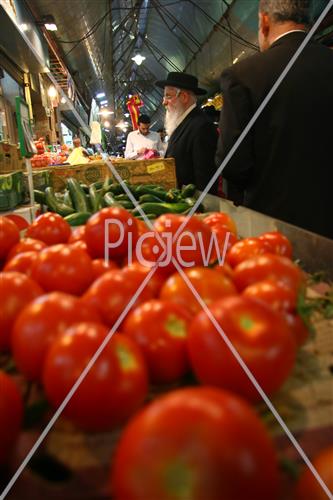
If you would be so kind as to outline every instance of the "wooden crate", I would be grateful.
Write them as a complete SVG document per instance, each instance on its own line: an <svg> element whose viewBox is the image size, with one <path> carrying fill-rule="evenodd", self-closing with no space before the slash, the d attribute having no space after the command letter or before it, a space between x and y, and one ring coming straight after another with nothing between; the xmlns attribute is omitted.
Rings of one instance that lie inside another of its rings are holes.
<svg viewBox="0 0 333 500"><path fill-rule="evenodd" d="M69 165L49 167L50 171L50 184L56 192L63 191L66 186L66 181L68 177L73 177L85 184L89 185L95 182L104 180L108 172L108 169L104 161L95 161L86 164L70 166Z"/></svg>
<svg viewBox="0 0 333 500"><path fill-rule="evenodd" d="M175 164L175 160L172 158L165 159L161 158L154 158L156 159L144 160L132 160L116 159L112 160L112 163L123 180L126 180L132 184L158 184L167 189L176 187L177 185Z"/></svg>

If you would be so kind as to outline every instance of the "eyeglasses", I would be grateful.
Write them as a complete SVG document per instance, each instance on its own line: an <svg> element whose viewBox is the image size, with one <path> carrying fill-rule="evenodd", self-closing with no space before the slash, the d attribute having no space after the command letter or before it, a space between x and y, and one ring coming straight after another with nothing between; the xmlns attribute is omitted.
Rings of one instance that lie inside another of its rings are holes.
<svg viewBox="0 0 333 500"><path fill-rule="evenodd" d="M181 91L181 89L177 89L176 93L172 95L167 94L163 96L163 100L170 101L175 98L176 98L180 95Z"/></svg>

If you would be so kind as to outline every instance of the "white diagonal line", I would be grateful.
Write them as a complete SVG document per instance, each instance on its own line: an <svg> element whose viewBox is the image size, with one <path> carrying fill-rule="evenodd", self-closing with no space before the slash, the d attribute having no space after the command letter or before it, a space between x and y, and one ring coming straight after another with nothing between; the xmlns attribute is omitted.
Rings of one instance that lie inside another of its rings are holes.
<svg viewBox="0 0 333 500"><path fill-rule="evenodd" d="M193 206L189 212L188 217L192 216L223 170L255 123L288 73L296 61L326 15L333 5L333 0L329 0L327 5L311 29L307 34L305 38L280 75L269 92L248 123L225 158L205 188L201 193ZM176 233L176 238L184 228L187 222L185 220Z"/></svg>
<svg viewBox="0 0 333 500"><path fill-rule="evenodd" d="M158 266L154 266L149 272L134 294L129 302L116 321L111 329L82 372L58 408L25 458L3 491L0 496L0 500L4 500L7 495L30 460L45 438L50 431L54 424L61 414L66 406L89 372L118 328L137 298L145 287L147 283L155 272Z"/></svg>
<svg viewBox="0 0 333 500"><path fill-rule="evenodd" d="M218 322L186 274L176 260L173 258L173 263L177 269L177 270L191 291L226 344L235 358L270 410L304 461L330 500L333 500L333 496L327 486L324 482L298 442L291 432L286 424L250 370Z"/></svg>

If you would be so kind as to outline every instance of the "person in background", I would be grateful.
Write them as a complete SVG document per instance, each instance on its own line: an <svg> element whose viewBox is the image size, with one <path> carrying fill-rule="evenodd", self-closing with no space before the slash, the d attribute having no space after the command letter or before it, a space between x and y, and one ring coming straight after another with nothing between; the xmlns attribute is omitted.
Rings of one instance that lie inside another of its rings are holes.
<svg viewBox="0 0 333 500"><path fill-rule="evenodd" d="M87 163L89 162L89 155L85 148L82 147L80 138L74 138L73 141L73 145L74 147L67 160L67 162L73 165Z"/></svg>
<svg viewBox="0 0 333 500"><path fill-rule="evenodd" d="M217 139L217 132L215 127L205 114L197 105L197 96L206 94L206 90L198 87L198 79L190 74L178 72L170 72L165 80L157 81L156 85L164 90L163 104L166 108L165 127L169 140L165 157L175 157L177 182L179 186L194 183L199 190L204 190L216 170L214 161ZM218 191L216 182L209 192L214 194Z"/></svg>
<svg viewBox="0 0 333 500"><path fill-rule="evenodd" d="M163 145L159 133L150 130L150 125L151 121L148 115L143 114L138 117L138 129L128 133L125 151L125 159L144 159L145 155L148 151L153 151L157 153L156 156L164 156Z"/></svg>
<svg viewBox="0 0 333 500"><path fill-rule="evenodd" d="M305 47L279 87L247 135L223 170L222 175L232 189L228 194L228 198L241 197L244 205L258 211L333 239L333 198L332 194L333 178L332 155L333 77L333 51L311 40ZM219 166L307 35L310 18L310 0L259 0L259 43L261 52L246 59L225 70L221 77L221 87L224 102L220 118L220 134L216 159Z"/></svg>
<svg viewBox="0 0 333 500"><path fill-rule="evenodd" d="M166 152L168 143L167 136L166 132L164 128L161 128L157 131L160 135L164 152L164 156Z"/></svg>

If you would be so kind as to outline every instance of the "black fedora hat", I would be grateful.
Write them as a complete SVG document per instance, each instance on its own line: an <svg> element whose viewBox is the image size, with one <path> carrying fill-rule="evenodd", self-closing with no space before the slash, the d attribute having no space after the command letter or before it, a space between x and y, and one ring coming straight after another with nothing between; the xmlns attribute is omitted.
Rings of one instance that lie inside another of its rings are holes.
<svg viewBox="0 0 333 500"><path fill-rule="evenodd" d="M182 72L169 72L166 80L161 80L156 82L155 85L161 88L168 86L177 87L177 88L189 90L193 92L197 95L203 95L207 93L207 91L203 89L198 87L198 80L195 76Z"/></svg>

